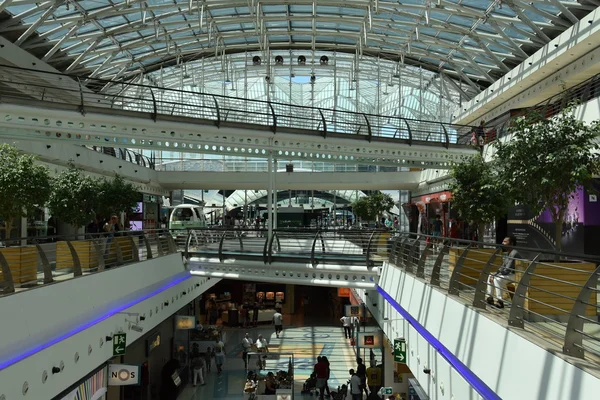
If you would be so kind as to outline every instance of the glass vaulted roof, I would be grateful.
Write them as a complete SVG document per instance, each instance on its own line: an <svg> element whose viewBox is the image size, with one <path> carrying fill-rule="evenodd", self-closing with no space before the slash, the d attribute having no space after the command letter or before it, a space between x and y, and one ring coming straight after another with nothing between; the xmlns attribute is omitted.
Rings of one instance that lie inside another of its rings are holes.
<svg viewBox="0 0 600 400"><path fill-rule="evenodd" d="M246 90L248 96L270 96L261 79L272 77L271 84L285 96L290 77L308 76L314 72L324 83L341 77L348 85L374 80L378 86L398 80L398 70L405 66L419 67L405 75L407 89L415 85L415 79L449 98L458 96L469 98L498 79L596 7L597 2L590 0L571 1L551 0L536 1L506 0L485 1L475 0L336 0L326 1L304 0L285 1L279 0L93 0L75 1L5 0L0 3L0 34L61 71L114 80L140 79L141 74L152 80L162 73L162 83L176 86L180 65L188 65L178 85L204 85L205 89L225 80L233 80L233 91ZM262 58L262 64L244 74L256 54ZM299 102L297 97L314 95L292 90L291 102ZM307 57L304 68L293 68L299 56ZM273 58L279 54L284 58L284 66L276 66ZM329 56L329 67L320 66L321 55ZM364 83L365 100L373 89ZM333 90L325 84L321 90ZM351 89L339 86L340 92ZM203 67L200 74L191 73Z"/></svg>

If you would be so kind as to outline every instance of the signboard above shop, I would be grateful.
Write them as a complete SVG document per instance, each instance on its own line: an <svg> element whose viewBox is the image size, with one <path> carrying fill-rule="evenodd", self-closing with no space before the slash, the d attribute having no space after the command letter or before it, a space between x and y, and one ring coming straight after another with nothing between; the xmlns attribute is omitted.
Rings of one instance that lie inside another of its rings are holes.
<svg viewBox="0 0 600 400"><path fill-rule="evenodd" d="M113 364L108 364L108 386L117 386L140 385L140 365Z"/></svg>
<svg viewBox="0 0 600 400"><path fill-rule="evenodd" d="M196 317L192 316L176 315L175 318L175 329L180 330L184 330L195 329L196 327Z"/></svg>

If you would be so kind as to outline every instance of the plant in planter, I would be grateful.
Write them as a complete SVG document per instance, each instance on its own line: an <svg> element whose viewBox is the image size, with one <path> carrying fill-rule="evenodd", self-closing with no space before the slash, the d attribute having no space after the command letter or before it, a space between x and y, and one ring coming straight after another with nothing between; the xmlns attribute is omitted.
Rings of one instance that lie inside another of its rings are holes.
<svg viewBox="0 0 600 400"><path fill-rule="evenodd" d="M478 154L461 163L453 164L450 171L452 178L449 188L452 194L452 207L457 210L459 215L467 221L471 221L477 224L478 236L482 242L485 223L490 223L504 216L509 208L514 202L507 193L504 183L499 177L494 162L487 162Z"/></svg>
<svg viewBox="0 0 600 400"><path fill-rule="evenodd" d="M112 215L119 215L124 212L128 213L136 209L138 202L142 199L137 187L133 184L125 181L123 177L117 174L111 179L102 179L99 183L99 192L98 205L96 210L98 215L105 217L109 217Z"/></svg>
<svg viewBox="0 0 600 400"><path fill-rule="evenodd" d="M27 215L32 215L34 208L45 205L50 193L50 179L48 169L41 165L37 164L34 156L21 153L17 148L3 143L0 147L0 216L4 222L5 238L10 240L14 222ZM0 250L7 262L15 283L23 283L37 280L37 250L25 247L8 247ZM12 243L6 242L7 247Z"/></svg>
<svg viewBox="0 0 600 400"><path fill-rule="evenodd" d="M100 186L100 181L82 173L83 171L70 162L67 169L60 172L52 181L53 188L48 201L48 206L53 216L73 226L76 230L88 224L95 217L95 210L99 204L98 201Z"/></svg>
<svg viewBox="0 0 600 400"><path fill-rule="evenodd" d="M374 220L379 221L383 213L389 211L394 206L394 202L391 196L387 194L379 192L375 193L358 199L352 203L352 209L354 214L362 220L370 221Z"/></svg>
<svg viewBox="0 0 600 400"><path fill-rule="evenodd" d="M516 201L527 206L536 214L548 208L555 226L556 251L561 251L562 227L570 200L577 189L581 187L589 188L594 175L600 174L600 156L597 152L600 148L597 141L600 134L600 124L598 120L588 124L578 119L575 113L575 104L571 104L559 114L548 119L537 112L531 112L522 117L517 118L509 129L512 139L496 141L494 145L496 151L495 158L498 166L500 178L505 182L507 190Z"/></svg>
<svg viewBox="0 0 600 400"><path fill-rule="evenodd" d="M79 229L89 223L95 217L95 213L98 203L100 181L82 173L71 161L66 168L53 178L53 188L47 205L53 216L73 226L78 234ZM76 274L80 274L82 269L95 268L98 264L98 244L88 241L76 241L66 242L58 241L56 251L56 269L73 268ZM72 251L76 253L79 259L81 269L76 268L75 258Z"/></svg>
<svg viewBox="0 0 600 400"><path fill-rule="evenodd" d="M28 154L21 154L17 148L3 143L0 147L0 216L5 222L5 238L10 238L14 221L29 214L36 208L45 204L50 194L50 179L48 169L44 166L36 164L36 157Z"/></svg>

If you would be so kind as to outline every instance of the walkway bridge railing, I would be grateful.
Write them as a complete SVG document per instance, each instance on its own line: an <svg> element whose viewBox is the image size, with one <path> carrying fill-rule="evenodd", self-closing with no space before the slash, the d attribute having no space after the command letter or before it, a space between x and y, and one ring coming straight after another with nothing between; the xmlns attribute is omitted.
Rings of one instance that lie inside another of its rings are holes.
<svg viewBox="0 0 600 400"><path fill-rule="evenodd" d="M561 253L546 250L507 246L405 233L401 233L391 239L389 258L390 263L465 301L476 308L489 310L515 328L533 332L537 337L549 340L560 346L565 354L575 357L589 359L594 362L600 361L600 325L598 315L600 309L598 299L600 267L600 258L591 256ZM502 253L516 249L520 255L516 258L516 273L507 278L507 288L501 292L505 308L499 308L498 303L489 304L487 292L489 276L496 272L505 259Z"/></svg>
<svg viewBox="0 0 600 400"><path fill-rule="evenodd" d="M217 258L221 262L232 259L260 261L267 265L279 263L308 263L315 268L320 264L357 265L372 268L382 265L383 261L387 260L389 241L392 233L388 230L328 229L275 229L269 239L268 231L263 229L214 227L216 228L195 229L172 231L179 248L184 248L185 258L196 257Z"/></svg>
<svg viewBox="0 0 600 400"><path fill-rule="evenodd" d="M175 116L199 119L193 123L214 125L220 128L225 126L251 128L245 124L255 125L255 129L315 135L325 137L364 137L366 141L379 140L395 141L409 145L416 144L449 147L471 147L471 134L473 127L469 126L406 118L303 106L182 90L124 82L111 82L87 76L68 75L0 65L0 97L2 101L35 105L36 101L77 110L83 114L89 111L125 110L139 112L155 121Z"/></svg>
<svg viewBox="0 0 600 400"><path fill-rule="evenodd" d="M27 237L7 240L2 240L0 250L0 294L8 294L62 281L84 275L102 272L106 269L147 260L178 252L175 242L167 230L147 230L145 231L125 232L112 235L106 233L71 235Z"/></svg>

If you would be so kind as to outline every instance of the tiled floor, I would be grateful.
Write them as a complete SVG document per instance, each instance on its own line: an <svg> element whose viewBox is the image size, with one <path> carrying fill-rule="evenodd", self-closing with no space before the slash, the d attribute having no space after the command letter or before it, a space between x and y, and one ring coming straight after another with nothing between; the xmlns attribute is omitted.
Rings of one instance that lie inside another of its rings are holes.
<svg viewBox="0 0 600 400"><path fill-rule="evenodd" d="M227 339L226 348L227 356L223 373L218 375L214 366L207 377L205 386L189 387L180 395L179 400L233 399L243 399L243 388L246 374L241 354L242 350L241 340L246 330L254 340L261 333L269 342L269 348L271 352L289 352L294 353L295 399L311 398L315 397L301 395L302 385L312 372L317 356L327 356L331 366L331 378L329 382L330 389L334 390L340 385L346 383L349 378L348 369L356 367L354 348L344 336L342 328L338 325L331 325L303 326L303 321L295 321L298 325L285 327L284 331L280 338L276 338L272 325L245 330L237 328L227 330ZM278 361L270 359L267 363L267 370L288 370L288 356ZM256 361L254 357L250 360L250 366L254 366Z"/></svg>

